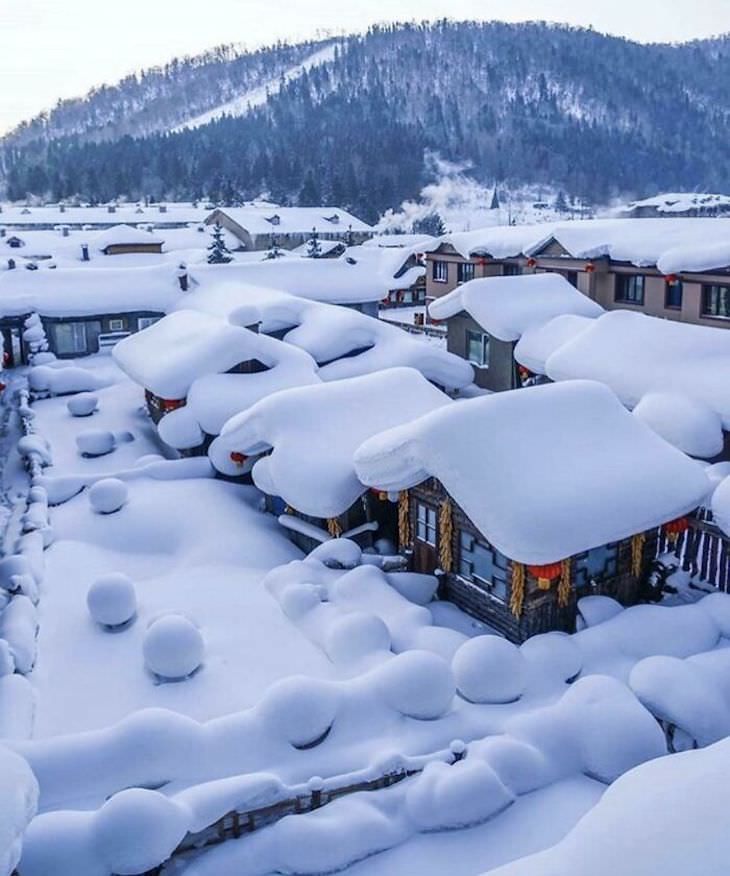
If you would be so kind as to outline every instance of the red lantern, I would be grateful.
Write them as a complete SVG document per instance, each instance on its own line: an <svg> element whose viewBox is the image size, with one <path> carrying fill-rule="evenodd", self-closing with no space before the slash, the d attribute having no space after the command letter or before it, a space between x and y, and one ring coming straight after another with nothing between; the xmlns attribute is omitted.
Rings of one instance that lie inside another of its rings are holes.
<svg viewBox="0 0 730 876"><path fill-rule="evenodd" d="M559 561L555 563L540 565L527 565L527 571L538 580L538 587L543 590L549 590L552 580L559 579L562 573L562 565Z"/></svg>
<svg viewBox="0 0 730 876"><path fill-rule="evenodd" d="M533 258L529 258L526 263L528 268L533 268L537 265L537 261Z"/></svg>
<svg viewBox="0 0 730 876"><path fill-rule="evenodd" d="M4 382L0 382L0 392L4 391L6 389L6 385Z"/></svg>
<svg viewBox="0 0 730 876"><path fill-rule="evenodd" d="M230 453L230 460L239 467L242 467L246 461L248 457L244 454L238 451L234 451Z"/></svg>
<svg viewBox="0 0 730 876"><path fill-rule="evenodd" d="M379 501L387 501L388 497L388 493L373 486L370 490L371 494L375 496Z"/></svg>
<svg viewBox="0 0 730 876"><path fill-rule="evenodd" d="M177 409L185 405L185 399L163 399L161 403L164 411L169 412Z"/></svg>
<svg viewBox="0 0 730 876"><path fill-rule="evenodd" d="M665 279L668 284L674 284L678 281L678 277L677 275L672 273L666 276Z"/></svg>
<svg viewBox="0 0 730 876"><path fill-rule="evenodd" d="M590 274L591 273L595 272L596 268L595 264L591 262L588 262L585 267L585 271Z"/></svg>
<svg viewBox="0 0 730 876"><path fill-rule="evenodd" d="M478 265L482 267L486 267L489 263L489 259L488 259L484 257L480 257L478 260Z"/></svg>
<svg viewBox="0 0 730 876"><path fill-rule="evenodd" d="M682 517L669 522L664 525L663 530L666 537L670 544L675 544L680 536L689 529L689 522L686 517Z"/></svg>

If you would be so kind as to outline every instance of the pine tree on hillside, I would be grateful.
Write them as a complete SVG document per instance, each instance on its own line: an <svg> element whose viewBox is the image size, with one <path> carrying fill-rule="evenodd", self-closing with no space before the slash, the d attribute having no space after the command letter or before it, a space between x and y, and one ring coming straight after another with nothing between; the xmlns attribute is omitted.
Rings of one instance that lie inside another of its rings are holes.
<svg viewBox="0 0 730 876"><path fill-rule="evenodd" d="M322 250L317 233L316 228L313 228L311 236L307 242L307 257L312 258L319 258L322 254Z"/></svg>
<svg viewBox="0 0 730 876"><path fill-rule="evenodd" d="M555 210L560 213L568 212L568 204L564 193L561 189L556 197L555 204Z"/></svg>
<svg viewBox="0 0 730 876"><path fill-rule="evenodd" d="M495 185L492 198L490 208L492 210L499 210L501 205L500 204L497 187L496 183Z"/></svg>
<svg viewBox="0 0 730 876"><path fill-rule="evenodd" d="M209 254L207 260L208 264L225 264L232 261L232 257L223 237L223 229L220 223L216 222L213 229L212 236L212 243L207 247Z"/></svg>
<svg viewBox="0 0 730 876"><path fill-rule="evenodd" d="M426 234L434 236L442 236L446 234L446 228L442 219L439 213L434 212L413 223L412 230L413 234Z"/></svg>
<svg viewBox="0 0 730 876"><path fill-rule="evenodd" d="M298 202L299 206L320 206L321 199L319 191L311 168L307 173L304 183L299 194Z"/></svg>

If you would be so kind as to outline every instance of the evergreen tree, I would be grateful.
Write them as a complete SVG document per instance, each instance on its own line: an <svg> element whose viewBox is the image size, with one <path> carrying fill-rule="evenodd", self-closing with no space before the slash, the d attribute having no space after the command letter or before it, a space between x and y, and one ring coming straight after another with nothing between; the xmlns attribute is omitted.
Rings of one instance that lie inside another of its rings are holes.
<svg viewBox="0 0 730 876"><path fill-rule="evenodd" d="M446 228L442 219L439 213L435 212L423 218L414 222L412 228L412 232L416 234L426 234L439 237L446 234Z"/></svg>
<svg viewBox="0 0 730 876"><path fill-rule="evenodd" d="M568 211L568 204L564 192L560 190L555 200L554 206L556 211L560 213L564 213Z"/></svg>
<svg viewBox="0 0 730 876"><path fill-rule="evenodd" d="M298 200L299 206L320 206L321 200L319 191L311 168L307 173L304 183L300 191Z"/></svg>
<svg viewBox="0 0 730 876"><path fill-rule="evenodd" d="M208 264L225 264L232 261L232 257L223 237L223 229L220 223L216 222L213 229L211 244L207 247L209 254L207 260Z"/></svg>
<svg viewBox="0 0 730 876"><path fill-rule="evenodd" d="M500 210L500 203L498 195L497 185L495 185L492 198L490 208L492 210Z"/></svg>
<svg viewBox="0 0 730 876"><path fill-rule="evenodd" d="M317 233L316 228L312 228L312 233L307 243L307 257L312 258L319 258L322 254L322 250Z"/></svg>
<svg viewBox="0 0 730 876"><path fill-rule="evenodd" d="M278 244L278 240L275 234L272 234L271 237L270 247L266 254L265 259L270 260L279 258L283 256L283 253Z"/></svg>

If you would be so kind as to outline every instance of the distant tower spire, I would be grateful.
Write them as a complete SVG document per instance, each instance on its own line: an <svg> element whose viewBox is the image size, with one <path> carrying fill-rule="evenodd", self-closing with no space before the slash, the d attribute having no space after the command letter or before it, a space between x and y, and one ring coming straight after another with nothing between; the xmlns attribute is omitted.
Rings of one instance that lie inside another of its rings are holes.
<svg viewBox="0 0 730 876"><path fill-rule="evenodd" d="M497 210L501 207L498 194L497 183L495 183L490 209L493 210Z"/></svg>

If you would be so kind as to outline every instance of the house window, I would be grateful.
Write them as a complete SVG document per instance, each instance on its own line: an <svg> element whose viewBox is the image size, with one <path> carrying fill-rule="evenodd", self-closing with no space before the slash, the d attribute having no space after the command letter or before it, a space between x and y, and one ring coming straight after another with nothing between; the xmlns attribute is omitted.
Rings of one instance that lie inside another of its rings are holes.
<svg viewBox="0 0 730 876"><path fill-rule="evenodd" d="M575 562L575 577L576 587L588 586L592 580L599 582L617 575L618 567L618 545L614 543L596 548L578 555Z"/></svg>
<svg viewBox="0 0 730 876"><path fill-rule="evenodd" d="M126 323L124 319L120 318L115 319L109 319L109 332L115 332L124 331L126 327Z"/></svg>
<svg viewBox="0 0 730 876"><path fill-rule="evenodd" d="M459 284L467 282L474 279L475 275L475 265L471 262L465 262L461 263L458 263L457 270L457 278Z"/></svg>
<svg viewBox="0 0 730 876"><path fill-rule="evenodd" d="M724 285L705 285L702 291L702 315L708 317L715 318L730 319L730 286Z"/></svg>
<svg viewBox="0 0 730 876"><path fill-rule="evenodd" d="M432 277L435 282L448 282L448 262L438 260L433 261Z"/></svg>
<svg viewBox="0 0 730 876"><path fill-rule="evenodd" d="M616 275L615 302L627 303L642 306L644 305L644 299L645 279L644 275Z"/></svg>
<svg viewBox="0 0 730 876"><path fill-rule="evenodd" d="M665 285L665 309L674 309L681 310L683 297L683 283L678 279L673 281L667 281Z"/></svg>
<svg viewBox="0 0 730 876"><path fill-rule="evenodd" d="M520 275L521 269L519 265L514 263L503 263L503 276L515 276Z"/></svg>
<svg viewBox="0 0 730 876"><path fill-rule="evenodd" d="M159 317L139 317L137 320L137 327L139 331L149 327L158 321L159 321Z"/></svg>
<svg viewBox="0 0 730 876"><path fill-rule="evenodd" d="M459 574L471 582L481 585L493 595L505 601L507 597L507 577L508 561L506 557L488 545L476 539L469 533L461 530L460 538Z"/></svg>
<svg viewBox="0 0 730 876"><path fill-rule="evenodd" d="M86 330L86 326L84 322L69 322L56 324L55 329L56 351L59 355L64 355L82 353L86 353L88 348Z"/></svg>
<svg viewBox="0 0 730 876"><path fill-rule="evenodd" d="M490 338L486 333L467 330L466 335L466 348L468 361L482 368L489 368Z"/></svg>
<svg viewBox="0 0 730 876"><path fill-rule="evenodd" d="M432 546L436 546L437 528L437 519L436 510L430 506L418 502L417 507L417 524L416 533L418 540Z"/></svg>

